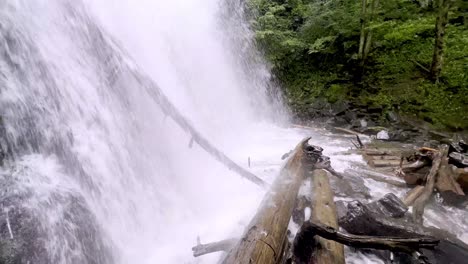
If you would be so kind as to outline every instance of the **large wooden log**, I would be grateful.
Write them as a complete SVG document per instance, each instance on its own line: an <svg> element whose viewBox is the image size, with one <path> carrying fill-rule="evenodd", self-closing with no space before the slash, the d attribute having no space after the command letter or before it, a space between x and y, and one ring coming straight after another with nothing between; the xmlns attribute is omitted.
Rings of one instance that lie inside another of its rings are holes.
<svg viewBox="0 0 468 264"><path fill-rule="evenodd" d="M191 148L194 141L203 149L215 159L227 167L241 176L262 187L268 187L268 184L256 175L242 167L232 160L203 136L173 104L164 94L163 92L155 82L145 75L134 73L137 80L145 87L148 92L158 104L164 114L170 117L177 123L180 128L190 134L191 140L190 138L189 147Z"/></svg>
<svg viewBox="0 0 468 264"><path fill-rule="evenodd" d="M427 203L433 192L438 173L442 159L447 156L448 149L448 145L443 145L435 155L431 169L426 179L426 184L424 190L420 196L415 200L413 208L413 220L417 223L423 223L423 215L425 206Z"/></svg>
<svg viewBox="0 0 468 264"><path fill-rule="evenodd" d="M334 200L334 194L332 189L331 189L328 177L327 172L323 170L314 170L312 177L312 199L313 203L312 210L312 221L319 222L334 228L338 228L338 223L336 207ZM333 264L344 264L345 262L343 245L333 241L322 238L316 238L316 246L311 259L310 263Z"/></svg>
<svg viewBox="0 0 468 264"><path fill-rule="evenodd" d="M408 192L403 199L403 203L407 206L412 206L415 200L421 195L424 190L424 186L418 185Z"/></svg>
<svg viewBox="0 0 468 264"><path fill-rule="evenodd" d="M422 248L434 248L439 244L439 240L432 237L408 237L410 238L394 237L358 235L347 234L337 231L337 229L317 222L310 221L304 223L300 231L304 235L309 237L317 235L325 239L327 239L353 247L358 248L367 248L388 250L395 251L411 252ZM326 262L314 262L317 263L328 263Z"/></svg>
<svg viewBox="0 0 468 264"><path fill-rule="evenodd" d="M196 257L201 256L207 254L215 252L223 251L227 251L231 249L235 244L238 240L239 239L234 238L232 239L227 239L215 242L205 244L197 243L197 245L193 247L192 246L193 256Z"/></svg>
<svg viewBox="0 0 468 264"><path fill-rule="evenodd" d="M227 255L223 262L228 264L269 263L281 263L284 257L283 251L287 246L287 229L295 203L299 188L305 176L305 172L312 169L313 165L318 161L321 156L322 148L312 146L307 143L310 138L306 138L297 146L290 157L261 204L259 209L253 219L248 226L245 233L237 244Z"/></svg>
<svg viewBox="0 0 468 264"><path fill-rule="evenodd" d="M459 184L456 182L455 177L456 177L452 170L449 166L447 157L442 158L442 159L436 183L436 187L440 193L441 192L450 191L458 195L464 196L465 194Z"/></svg>

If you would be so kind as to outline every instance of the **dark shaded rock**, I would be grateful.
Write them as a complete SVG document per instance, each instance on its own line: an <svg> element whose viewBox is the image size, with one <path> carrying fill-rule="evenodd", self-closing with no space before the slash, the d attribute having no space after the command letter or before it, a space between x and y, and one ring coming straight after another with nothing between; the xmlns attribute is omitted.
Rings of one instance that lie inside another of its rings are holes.
<svg viewBox="0 0 468 264"><path fill-rule="evenodd" d="M347 202L343 201L340 200L335 202L337 213L337 218L339 219L346 216L347 212Z"/></svg>
<svg viewBox="0 0 468 264"><path fill-rule="evenodd" d="M371 197L369 188L365 185L364 181L361 177L357 177L353 174L347 173L343 179L338 179L335 177L331 177L330 179L333 191L337 197L353 197L359 199L368 199Z"/></svg>
<svg viewBox="0 0 468 264"><path fill-rule="evenodd" d="M457 207L461 209L465 209L468 205L468 197L465 195L459 195L456 193L452 191L444 191L439 193L442 199L442 203L446 205L453 206Z"/></svg>
<svg viewBox="0 0 468 264"><path fill-rule="evenodd" d="M353 111L346 111L344 117L347 122L351 123L352 121L357 119L357 114Z"/></svg>
<svg viewBox="0 0 468 264"><path fill-rule="evenodd" d="M369 114L373 114L373 113L377 114L381 114L383 110L381 107L377 106L369 106L367 107L367 111Z"/></svg>
<svg viewBox="0 0 468 264"><path fill-rule="evenodd" d="M372 212L380 214L386 216L394 218L399 218L403 217L408 210L408 208L396 195L392 193L388 193L382 198L376 201L370 203L366 205Z"/></svg>
<svg viewBox="0 0 468 264"><path fill-rule="evenodd" d="M396 112L392 111L388 111L386 114L386 118L389 122L394 123L396 123L400 121L400 117Z"/></svg>
<svg viewBox="0 0 468 264"><path fill-rule="evenodd" d="M292 214L292 220L297 224L301 226L305 219L305 208L309 206L311 203L310 199L308 197L304 196L299 196L296 200L296 201Z"/></svg>
<svg viewBox="0 0 468 264"><path fill-rule="evenodd" d="M332 116L332 112L331 105L328 101L322 98L317 98L315 101L308 106L307 111L308 115L313 118L323 117L327 117Z"/></svg>
<svg viewBox="0 0 468 264"><path fill-rule="evenodd" d="M468 154L455 152L453 152L449 154L449 164L452 164L460 168L464 168L468 167Z"/></svg>
<svg viewBox="0 0 468 264"><path fill-rule="evenodd" d="M339 100L332 105L331 106L332 113L335 115L341 115L345 113L345 111L349 109L349 104L348 102L343 100Z"/></svg>
<svg viewBox="0 0 468 264"><path fill-rule="evenodd" d="M92 264L107 264L114 263L109 245L105 244L105 239L94 216L87 207L85 200L78 193L53 191L47 194L47 198L37 196L31 188L23 186L9 175L0 175L0 199L1 203L0 220L0 264L41 264L60 263L79 264L83 263ZM49 222L50 217L54 220Z"/></svg>
<svg viewBox="0 0 468 264"><path fill-rule="evenodd" d="M393 219L378 212L374 212L367 206L358 201L354 201L347 204L348 211L345 217L339 219L340 226L342 227L350 233L354 234L363 235L389 236L402 237L409 237L417 235L429 235L429 233L421 228L417 225L410 222L408 218Z"/></svg>
<svg viewBox="0 0 468 264"><path fill-rule="evenodd" d="M333 122L335 126L342 127L346 126L347 124L348 126L348 121L346 121L346 119L340 116L336 116L335 118L334 116L334 122Z"/></svg>

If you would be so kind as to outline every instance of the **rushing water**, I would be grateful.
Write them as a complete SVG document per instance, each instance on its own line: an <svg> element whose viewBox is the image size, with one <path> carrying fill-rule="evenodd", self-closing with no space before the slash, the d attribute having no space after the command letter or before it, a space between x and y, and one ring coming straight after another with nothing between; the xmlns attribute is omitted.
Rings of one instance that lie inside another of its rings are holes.
<svg viewBox="0 0 468 264"><path fill-rule="evenodd" d="M242 166L247 167L247 159L251 159L251 171L268 181L272 181L282 164L281 155L293 148L302 137L312 134L312 143L323 146L338 170L343 170L360 157L335 155L350 146L348 139L334 136L323 130L313 131L286 128L288 118L268 68L255 48L242 6L242 1L192 0L153 1L147 0L93 1L65 0L0 0L0 145L6 157L0 173L1 216L0 229L1 239L10 243L5 252L26 257L20 263L140 263L214 263L219 257L218 253L196 259L191 256L191 248L200 236L203 243L240 235L265 193L262 189L225 168L195 144L189 148L190 136L163 113L153 90L160 89L203 135ZM372 257L357 255L353 259L371 261Z"/></svg>

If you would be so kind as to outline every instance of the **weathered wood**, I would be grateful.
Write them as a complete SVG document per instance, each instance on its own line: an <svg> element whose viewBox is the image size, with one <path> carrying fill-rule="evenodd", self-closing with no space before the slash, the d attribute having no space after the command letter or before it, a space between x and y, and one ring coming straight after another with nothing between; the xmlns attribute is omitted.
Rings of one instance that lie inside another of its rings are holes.
<svg viewBox="0 0 468 264"><path fill-rule="evenodd" d="M200 244L200 243L193 247L192 246L193 256L196 257L201 256L207 254L222 251L227 251L231 249L237 242L239 239L232 238L234 239L229 239L223 240L216 242L204 244Z"/></svg>
<svg viewBox="0 0 468 264"><path fill-rule="evenodd" d="M468 190L468 168L455 168L457 169L453 170L456 176L456 179L457 181L463 189Z"/></svg>
<svg viewBox="0 0 468 264"><path fill-rule="evenodd" d="M364 150L363 149L363 153L370 156L381 156L385 155L394 156L401 156L402 151L398 149L390 148L369 148Z"/></svg>
<svg viewBox="0 0 468 264"><path fill-rule="evenodd" d="M437 188L439 192L451 191L458 195L460 195L464 196L465 194L460 186L456 181L454 178L455 176L453 172L450 168L448 162L448 158L444 157L441 162L440 168L438 172L438 176L436 182L436 188Z"/></svg>
<svg viewBox="0 0 468 264"><path fill-rule="evenodd" d="M245 233L239 242L227 255L223 262L227 264L268 263L280 263L284 256L283 251L286 247L287 237L287 229L295 203L299 188L305 176L305 172L312 169L313 166L321 156L321 148L312 146L307 143L310 138L306 138L297 146L285 165L280 174L265 197L259 209L253 219L248 226Z"/></svg>
<svg viewBox="0 0 468 264"><path fill-rule="evenodd" d="M377 173L372 171L363 171L359 173L363 173L365 174L364 177L367 177L372 179L376 181L382 182L398 187L407 187L407 184L404 182L397 179L398 178L392 179L392 176L388 176L387 174L387 177L378 175L381 173Z"/></svg>
<svg viewBox="0 0 468 264"><path fill-rule="evenodd" d="M309 235L306 236L312 236L317 235L326 239L335 241L342 244L357 248L368 248L406 252L411 252L423 248L434 248L439 244L439 240L432 237L413 237L409 238L393 237L376 236L356 235L346 234L338 231L334 228L317 222L309 221L310 222L305 222L301 228L300 233Z"/></svg>
<svg viewBox="0 0 468 264"><path fill-rule="evenodd" d="M442 159L447 156L448 149L448 145L442 145L439 150L435 155L432 165L431 169L426 179L426 184L422 193L419 197L415 200L413 208L413 220L417 223L423 223L423 218L424 208L432 194Z"/></svg>
<svg viewBox="0 0 468 264"><path fill-rule="evenodd" d="M397 167L400 165L400 161L399 159L393 160L375 159L369 159L368 162L369 165L375 167Z"/></svg>
<svg viewBox="0 0 468 264"><path fill-rule="evenodd" d="M194 141L203 149L215 159L227 167L241 176L262 187L268 187L267 183L257 176L239 165L228 157L220 150L208 141L188 120L170 101L156 83L148 77L142 74L135 73L135 77L146 89L160 107L165 117L168 116L177 123L180 128L190 134L191 138L189 144L191 148Z"/></svg>
<svg viewBox="0 0 468 264"><path fill-rule="evenodd" d="M362 137L367 137L366 135L352 130L339 127L334 127L335 130L349 134L350 134Z"/></svg>
<svg viewBox="0 0 468 264"><path fill-rule="evenodd" d="M435 249L422 249L420 253L429 258L428 263L465 263L468 258L468 246L453 235L443 230L432 227L426 227L419 224L416 224L406 217L400 218L394 218L390 217L386 214L374 210L367 205L365 205L358 201L354 201L347 204L348 212L338 220L341 227L352 234L370 236L387 236L407 238L422 237L433 237L441 241ZM394 263L401 263L397 261Z"/></svg>
<svg viewBox="0 0 468 264"><path fill-rule="evenodd" d="M323 170L314 170L312 177L312 199L313 203L312 208L312 216L311 214L312 221L323 223L334 228L338 228L338 222L333 190L331 189L328 177L327 172ZM344 252L343 245L332 241L321 238L316 238L316 246L310 263L335 264L345 263Z"/></svg>
<svg viewBox="0 0 468 264"><path fill-rule="evenodd" d="M415 200L421 195L424 190L424 186L418 185L408 192L404 198L403 199L403 203L407 206L412 206Z"/></svg>

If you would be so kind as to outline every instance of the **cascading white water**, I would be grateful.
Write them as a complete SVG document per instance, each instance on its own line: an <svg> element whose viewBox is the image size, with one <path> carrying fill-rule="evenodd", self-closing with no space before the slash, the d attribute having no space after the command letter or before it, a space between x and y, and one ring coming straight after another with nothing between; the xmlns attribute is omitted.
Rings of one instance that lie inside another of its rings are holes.
<svg viewBox="0 0 468 264"><path fill-rule="evenodd" d="M37 263L180 263L192 259L190 249L199 234L205 239L219 239L240 231L257 204L264 191L225 168L195 145L192 149L188 148L190 136L164 115L147 81L140 78L148 74L176 106L209 139L240 163L245 164L249 155L253 158L252 162L260 164L263 158L254 145L271 143L259 132L274 128L264 121L281 118L278 110L268 100L269 74L263 64L253 62L250 43L229 43L234 33L249 40L246 26L235 32L221 32L219 24L234 25L219 13L221 2L209 1L201 5L195 1L148 1L92 2L57 0L52 1L10 1L1 3L1 79L2 147L8 154L2 175L6 186L2 191L3 210L9 222L18 222L25 214L29 225L38 224L38 228L9 227L7 231L17 239L24 237L36 242L27 247L16 240L24 260ZM268 154L278 157L299 138L293 133L292 142L282 139L283 146ZM269 164L256 167L256 173L273 177L275 173L261 171ZM209 262L216 258L216 254L204 260Z"/></svg>

